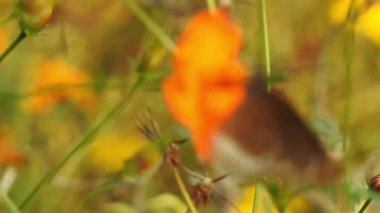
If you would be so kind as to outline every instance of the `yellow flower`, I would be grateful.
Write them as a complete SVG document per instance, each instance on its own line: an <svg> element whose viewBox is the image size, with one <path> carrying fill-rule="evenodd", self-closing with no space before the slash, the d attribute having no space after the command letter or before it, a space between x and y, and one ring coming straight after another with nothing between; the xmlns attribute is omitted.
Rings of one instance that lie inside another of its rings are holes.
<svg viewBox="0 0 380 213"><path fill-rule="evenodd" d="M337 0L331 5L329 13L330 19L332 23L337 24L343 23L345 21L347 14L351 1L352 0ZM366 0L355 0L355 8L359 8L364 5L365 1Z"/></svg>
<svg viewBox="0 0 380 213"><path fill-rule="evenodd" d="M312 212L312 209L306 198L299 196L295 198L288 204L287 208L287 212L290 213L299 213Z"/></svg>
<svg viewBox="0 0 380 213"><path fill-rule="evenodd" d="M355 25L355 29L356 27L358 33L363 36L367 38L376 44L380 46L380 3L373 3L369 8L364 8L366 1L362 0L355 0L355 9L361 11L360 8L364 9L362 14L360 14ZM336 24L340 24L344 22L346 18L349 7L351 0L338 0L340 1L335 1L332 5L330 9L330 19L332 23Z"/></svg>
<svg viewBox="0 0 380 213"><path fill-rule="evenodd" d="M40 64L36 71L34 82L31 90L32 96L25 104L26 109L36 114L40 114L46 112L55 105L63 101L70 101L84 111L87 111L93 107L95 102L95 98L93 93L88 87L80 87L80 85L84 86L90 83L89 77L81 70L61 59L45 59Z"/></svg>
<svg viewBox="0 0 380 213"><path fill-rule="evenodd" d="M242 194L240 198L236 203L236 207L241 211L239 212L252 212L254 197L256 188L253 184L252 186L245 187ZM269 212L274 213L278 212L271 199L269 195L264 189L263 187L259 187L259 190L257 194L258 198L258 204L257 202L258 208L258 213L264 213Z"/></svg>
<svg viewBox="0 0 380 213"><path fill-rule="evenodd" d="M102 174L108 174L117 172L123 170L124 162L134 157L143 150L148 143L144 136L140 135L133 134L125 136L115 132L109 132L100 137L95 141L92 144L89 148L88 155L89 163L92 168L94 168Z"/></svg>
<svg viewBox="0 0 380 213"><path fill-rule="evenodd" d="M357 28L358 32L365 36L369 39L374 42L378 45L380 45L380 4L374 4L359 17L357 24Z"/></svg>

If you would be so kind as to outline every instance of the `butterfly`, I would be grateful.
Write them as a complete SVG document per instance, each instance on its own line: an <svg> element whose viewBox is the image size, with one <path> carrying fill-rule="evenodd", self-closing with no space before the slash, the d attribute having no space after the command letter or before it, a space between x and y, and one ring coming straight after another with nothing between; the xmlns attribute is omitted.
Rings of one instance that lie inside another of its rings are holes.
<svg viewBox="0 0 380 213"><path fill-rule="evenodd" d="M256 180L264 179L275 180L281 180L287 182L321 183L333 181L337 178L340 172L340 164L329 156L316 136L286 99L284 95L277 89L273 88L268 92L266 88L266 81L263 76L259 75L250 81L247 87L247 96L244 101L235 112L213 137L212 142L213 163L217 169L223 173L229 173L236 181L244 183L251 183Z"/></svg>

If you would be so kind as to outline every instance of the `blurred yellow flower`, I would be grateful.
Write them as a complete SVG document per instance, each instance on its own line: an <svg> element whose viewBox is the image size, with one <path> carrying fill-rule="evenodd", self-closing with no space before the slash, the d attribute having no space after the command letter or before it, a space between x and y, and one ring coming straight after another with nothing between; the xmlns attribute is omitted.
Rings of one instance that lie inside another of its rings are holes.
<svg viewBox="0 0 380 213"><path fill-rule="evenodd" d="M312 212L312 210L311 206L310 206L308 201L303 197L300 196L295 198L287 205L287 209L286 212L289 213L301 213Z"/></svg>
<svg viewBox="0 0 380 213"><path fill-rule="evenodd" d="M81 70L61 59L46 59L42 60L35 73L33 85L30 91L32 97L27 100L24 106L26 109L34 113L39 114L46 112L55 105L63 101L69 101L73 103L82 110L85 111L91 110L95 103L95 97L88 85L90 82L90 78Z"/></svg>
<svg viewBox="0 0 380 213"><path fill-rule="evenodd" d="M337 212L337 210L334 201L330 198L326 197L319 193L307 193L303 194L299 194L291 199L287 204L285 213L300 213L321 212Z"/></svg>
<svg viewBox="0 0 380 213"><path fill-rule="evenodd" d="M331 22L335 24L339 24L344 22L346 18L347 14L351 1L352 0L337 0L333 2L330 8L329 14ZM359 8L363 6L365 2L365 0L354 0L355 8Z"/></svg>
<svg viewBox="0 0 380 213"><path fill-rule="evenodd" d="M236 203L236 207L241 211L239 212L252 212L254 197L256 188L253 184L252 186L245 187L242 194L240 198ZM258 213L274 213L278 212L271 199L268 193L261 187L259 190L258 197L258 204L257 202L258 208Z"/></svg>
<svg viewBox="0 0 380 213"><path fill-rule="evenodd" d="M362 0L355 0L355 8L360 10L360 8L365 9L363 13L359 16L355 25L358 33L363 36L367 38L378 45L380 45L380 3L374 3L367 8L363 8L365 5L366 1ZM330 14L329 14L331 22L335 24L339 24L344 22L348 11L351 0L338 0L333 3L330 8Z"/></svg>
<svg viewBox="0 0 380 213"><path fill-rule="evenodd" d="M376 43L378 45L380 45L380 4L378 3L373 5L360 16L357 23L357 28L358 32L362 34L372 41Z"/></svg>
<svg viewBox="0 0 380 213"><path fill-rule="evenodd" d="M144 149L148 142L146 138L141 135L133 134L125 136L121 134L114 131L105 134L92 143L90 147L89 146L88 157L90 166L94 168L99 172L103 174L108 174L117 172L122 170L125 161L129 160L135 156Z"/></svg>

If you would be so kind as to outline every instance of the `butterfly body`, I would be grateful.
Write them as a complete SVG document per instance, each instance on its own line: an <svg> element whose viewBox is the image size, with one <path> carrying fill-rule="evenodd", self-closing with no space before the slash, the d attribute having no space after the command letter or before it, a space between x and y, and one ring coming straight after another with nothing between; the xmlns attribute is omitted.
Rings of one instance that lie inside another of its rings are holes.
<svg viewBox="0 0 380 213"><path fill-rule="evenodd" d="M330 158L321 145L319 140L307 126L301 118L278 91L274 89L270 92L266 91L264 78L260 77L256 77L249 85L247 89L248 93L246 99L229 120L224 124L219 132L214 136L212 144L214 160L219 170L230 173L242 182L251 182L260 178L279 179L289 181L296 181L303 180L306 182L325 182L335 178L339 169L337 164Z"/></svg>

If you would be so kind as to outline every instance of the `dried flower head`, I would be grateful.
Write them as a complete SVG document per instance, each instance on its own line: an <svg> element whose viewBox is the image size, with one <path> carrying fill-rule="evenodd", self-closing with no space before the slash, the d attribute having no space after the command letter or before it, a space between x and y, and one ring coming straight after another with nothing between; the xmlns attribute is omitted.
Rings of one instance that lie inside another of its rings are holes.
<svg viewBox="0 0 380 213"><path fill-rule="evenodd" d="M157 123L153 118L151 111L148 108L144 113L138 114L135 117L136 128L146 137L150 140L152 141L159 140L160 138L160 132L159 127Z"/></svg>
<svg viewBox="0 0 380 213"><path fill-rule="evenodd" d="M376 192L380 192L380 175L377 175L371 179L368 184L370 189Z"/></svg>
<svg viewBox="0 0 380 213"><path fill-rule="evenodd" d="M179 155L179 146L173 143L167 147L166 153L165 151L164 156L164 162L168 165L172 167L177 167L181 166L181 161Z"/></svg>
<svg viewBox="0 0 380 213"><path fill-rule="evenodd" d="M207 205L213 198L213 188L212 184L209 184L199 183L188 187L190 188L189 189L189 192L192 200L195 205L195 206L199 207Z"/></svg>
<svg viewBox="0 0 380 213"><path fill-rule="evenodd" d="M186 170L190 175L200 179L200 182L193 185L189 186L189 192L193 202L198 207L207 205L208 204L212 201L215 195L217 195L214 190L215 188L215 183L216 183L222 180L228 176L230 174L226 174L221 176L214 179L208 178L210 177L205 177L190 170L185 167L184 167ZM221 196L224 200L229 202L229 200Z"/></svg>

